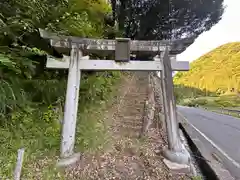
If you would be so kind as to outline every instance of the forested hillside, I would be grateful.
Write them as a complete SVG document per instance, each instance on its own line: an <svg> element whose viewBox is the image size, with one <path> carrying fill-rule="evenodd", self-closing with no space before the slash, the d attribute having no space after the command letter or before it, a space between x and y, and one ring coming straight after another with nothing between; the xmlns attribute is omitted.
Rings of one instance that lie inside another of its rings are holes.
<svg viewBox="0 0 240 180"><path fill-rule="evenodd" d="M180 72L175 75L174 80L175 85L180 86L191 87L193 92L195 88L195 92L201 92L206 95L208 93L225 94L223 93L229 92L236 93L240 91L240 42L232 43L223 45L208 53L204 55L198 59L192 62L190 66L190 71L186 72Z"/></svg>

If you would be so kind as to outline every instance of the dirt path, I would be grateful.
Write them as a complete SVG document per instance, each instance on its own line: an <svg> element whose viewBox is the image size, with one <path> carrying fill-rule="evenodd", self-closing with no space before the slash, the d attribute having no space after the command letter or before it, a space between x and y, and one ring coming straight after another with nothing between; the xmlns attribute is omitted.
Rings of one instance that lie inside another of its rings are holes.
<svg viewBox="0 0 240 180"><path fill-rule="evenodd" d="M167 180L191 179L186 176L175 174L174 175L169 172L162 161L162 157L156 154L156 150L161 148L166 144L160 133L156 129L152 128L149 134L149 137L139 138L142 126L142 119L145 101L147 96L146 92L147 84L147 77L146 73L138 73L137 76L129 76L123 83L119 91L118 101L105 113L105 120L107 124L110 122L109 129L110 139L107 147L97 152L84 154L79 162L75 165L67 169L66 173L69 179L96 180L106 180L110 179L123 180L162 180L169 179Z"/></svg>

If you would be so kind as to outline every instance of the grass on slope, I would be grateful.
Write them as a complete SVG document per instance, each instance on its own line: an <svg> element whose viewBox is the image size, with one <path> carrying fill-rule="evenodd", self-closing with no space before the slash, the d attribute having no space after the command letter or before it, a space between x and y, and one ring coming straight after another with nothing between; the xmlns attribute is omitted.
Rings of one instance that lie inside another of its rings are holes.
<svg viewBox="0 0 240 180"><path fill-rule="evenodd" d="M14 167L16 163L17 149L21 148L25 148L23 172L23 179L65 179L54 167L59 154L60 140L60 131L59 114L61 111L62 106L56 103L48 106L44 105L30 104L22 109L16 110L9 115L1 118L0 137L0 179L12 179ZM79 150L83 151L91 149L98 148L100 144L103 144L102 140L105 135L105 129L104 124L101 123L101 113L103 108L106 108L107 103L112 97L116 91L120 76L120 72L104 73L104 72L89 76L87 79L81 81L80 101L76 139L76 150L79 151ZM64 98L66 82L65 81L59 82L54 85L50 83L49 86L50 87L49 91L44 88L45 95L51 97L58 94L60 99ZM13 86L9 84L13 94L15 93ZM26 94L25 92L24 96L27 100L27 96L31 96L34 94ZM38 88L42 87L39 84ZM37 92L40 89L36 89Z"/></svg>
<svg viewBox="0 0 240 180"><path fill-rule="evenodd" d="M240 42L230 43L219 47L196 60L191 63L190 67L190 71L186 72L180 72L175 75L174 80L175 85L181 85L199 89L204 92L213 92L217 94L223 94L229 91L235 92L240 91Z"/></svg>

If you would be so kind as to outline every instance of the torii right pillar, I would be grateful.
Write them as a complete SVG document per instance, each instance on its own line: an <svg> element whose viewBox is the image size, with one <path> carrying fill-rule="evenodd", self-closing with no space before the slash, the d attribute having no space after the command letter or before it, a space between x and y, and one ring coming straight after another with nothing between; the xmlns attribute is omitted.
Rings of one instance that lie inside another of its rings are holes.
<svg viewBox="0 0 240 180"><path fill-rule="evenodd" d="M172 73L172 69L170 61L168 46L166 48L162 55L163 65L164 67L162 72L161 70L161 81L163 97L164 110L165 114L165 120L168 138L168 148L164 149L163 154L166 159L164 161L167 166L171 169L174 169L175 166L177 171L183 169L188 171L190 167L190 155L183 144L180 139L180 135L179 130L176 109L176 105L174 95L173 82Z"/></svg>

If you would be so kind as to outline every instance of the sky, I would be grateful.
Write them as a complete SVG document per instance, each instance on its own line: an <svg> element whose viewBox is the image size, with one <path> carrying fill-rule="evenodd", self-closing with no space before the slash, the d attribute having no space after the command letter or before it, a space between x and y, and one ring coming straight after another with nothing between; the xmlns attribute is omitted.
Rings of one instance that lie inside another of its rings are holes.
<svg viewBox="0 0 240 180"><path fill-rule="evenodd" d="M188 61L190 62L195 60L199 57L203 55L221 45L225 44L229 42L233 42L240 41L240 0L225 0L223 4L227 7L226 8L221 20L214 26L208 31L205 32L200 35L191 46L190 46L182 53L177 56L177 60L182 61Z"/></svg>

